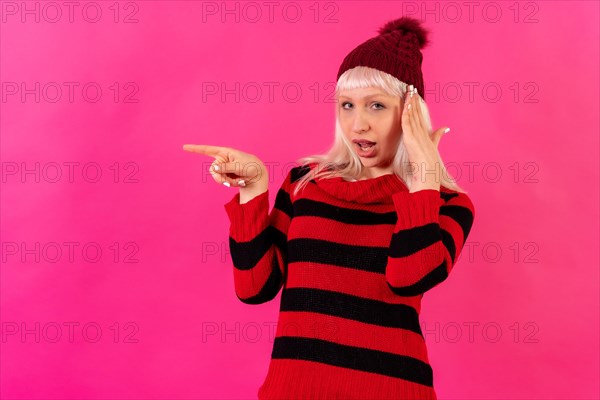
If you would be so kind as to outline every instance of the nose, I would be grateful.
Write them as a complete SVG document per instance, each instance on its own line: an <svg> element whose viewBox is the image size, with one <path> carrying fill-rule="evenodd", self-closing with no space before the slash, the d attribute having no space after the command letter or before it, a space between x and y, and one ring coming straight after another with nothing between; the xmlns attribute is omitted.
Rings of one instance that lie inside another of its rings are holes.
<svg viewBox="0 0 600 400"><path fill-rule="evenodd" d="M368 122L366 118L359 112L357 112L354 117L353 124L353 131L356 132L362 132L368 130L369 128Z"/></svg>

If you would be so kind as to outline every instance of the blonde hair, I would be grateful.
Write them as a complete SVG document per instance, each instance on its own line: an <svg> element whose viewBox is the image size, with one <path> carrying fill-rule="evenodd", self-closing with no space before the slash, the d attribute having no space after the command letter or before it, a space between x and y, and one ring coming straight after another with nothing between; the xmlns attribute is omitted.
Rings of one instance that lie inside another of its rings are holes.
<svg viewBox="0 0 600 400"><path fill-rule="evenodd" d="M336 117L334 141L330 149L324 154L316 154L303 157L296 161L302 166L314 163L318 164L300 178L294 190L294 196L312 179L326 179L340 176L347 180L357 179L362 173L363 167L360 159L344 135L339 122L339 116ZM389 95L403 98L408 89L408 85L389 74L369 67L359 66L343 72L336 85L335 98L338 98L340 90L351 90L357 88L377 87ZM400 143L392 163L393 173L399 177L410 190L411 184L411 171L408 154L402 139ZM441 158L439 158L440 185L458 192L467 192L456 184L454 178L449 175ZM428 132L432 131L432 126L428 108L423 100L421 107L425 120Z"/></svg>

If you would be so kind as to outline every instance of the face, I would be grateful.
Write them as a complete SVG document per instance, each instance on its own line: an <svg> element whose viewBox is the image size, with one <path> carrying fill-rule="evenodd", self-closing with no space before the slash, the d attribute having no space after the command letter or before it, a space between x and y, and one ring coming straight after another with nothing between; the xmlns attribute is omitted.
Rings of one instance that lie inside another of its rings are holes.
<svg viewBox="0 0 600 400"><path fill-rule="evenodd" d="M338 99L338 109L340 125L346 138L352 145L353 150L359 157L365 170L363 178L372 178L392 172L391 165L400 141L401 131L401 112L403 104L400 97L390 96L378 88L371 87L340 91ZM356 142L361 140L375 143L361 146Z"/></svg>

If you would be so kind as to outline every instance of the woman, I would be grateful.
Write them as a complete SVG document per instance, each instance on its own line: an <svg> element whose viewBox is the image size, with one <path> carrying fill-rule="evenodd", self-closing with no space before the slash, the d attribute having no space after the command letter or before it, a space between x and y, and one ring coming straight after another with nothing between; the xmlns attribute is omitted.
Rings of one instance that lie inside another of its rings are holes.
<svg viewBox="0 0 600 400"><path fill-rule="evenodd" d="M466 193L449 178L437 149L444 127L432 132L430 118L422 95L421 50L427 42L427 33L417 20L405 17L386 23L376 36L357 47L345 58L338 72L335 141L328 154L302 158L300 165L291 169L277 193L273 210L269 213L267 169L257 157L231 148L203 145L185 145L184 149L215 157L211 173L217 182L240 189L225 208L231 223L229 237L236 295L244 303L259 304L272 300L283 286L278 324L267 377L258 392L259 399L304 398L379 399L436 399L432 371L419 321L420 304L424 293L444 281L455 264L473 224L474 207Z"/></svg>

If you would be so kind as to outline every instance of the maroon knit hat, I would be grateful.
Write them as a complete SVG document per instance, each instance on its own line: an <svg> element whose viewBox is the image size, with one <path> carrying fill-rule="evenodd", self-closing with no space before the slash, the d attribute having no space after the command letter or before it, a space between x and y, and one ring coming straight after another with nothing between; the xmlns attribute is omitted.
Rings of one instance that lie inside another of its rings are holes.
<svg viewBox="0 0 600 400"><path fill-rule="evenodd" d="M405 83L414 85L417 89L420 96L424 99L424 83L421 68L423 56L420 50L429 43L428 37L429 31L424 28L419 20L405 16L398 19L390 21L378 29L379 35L368 40L358 46L347 55L343 61L337 74L337 80L347 70L359 66L364 66L374 68L390 74Z"/></svg>

